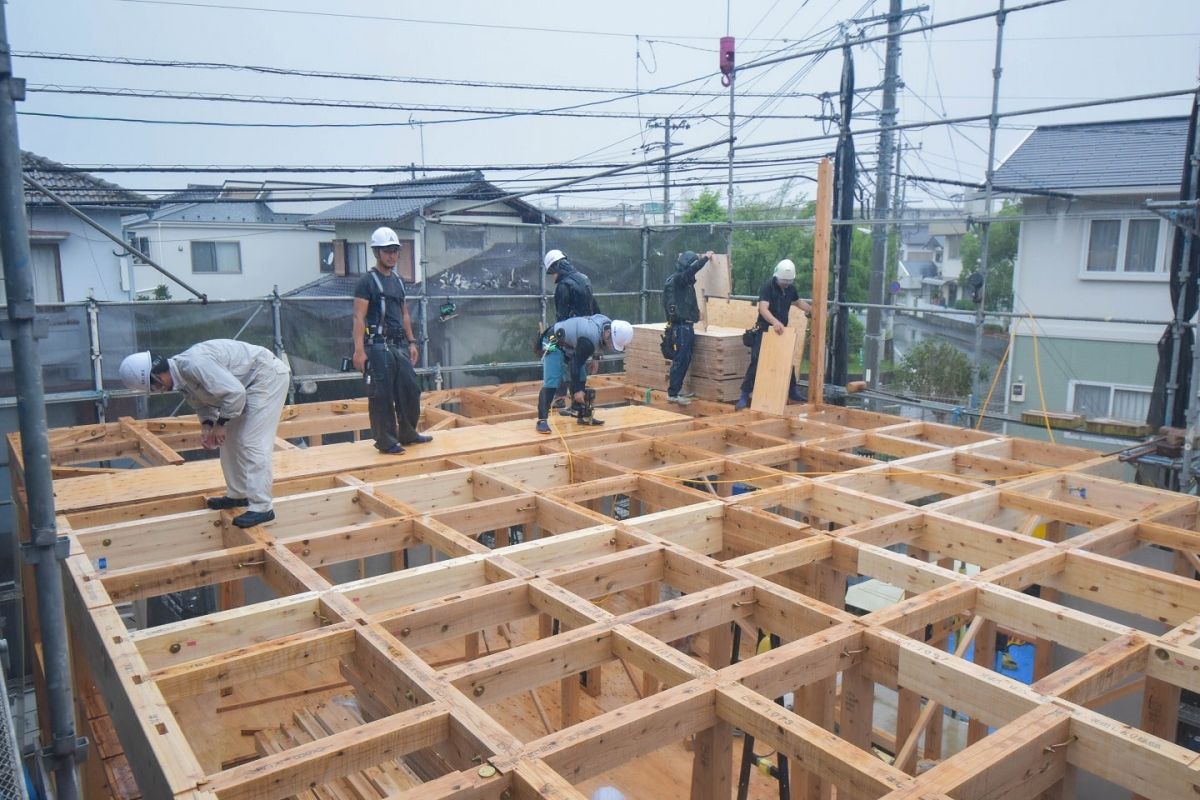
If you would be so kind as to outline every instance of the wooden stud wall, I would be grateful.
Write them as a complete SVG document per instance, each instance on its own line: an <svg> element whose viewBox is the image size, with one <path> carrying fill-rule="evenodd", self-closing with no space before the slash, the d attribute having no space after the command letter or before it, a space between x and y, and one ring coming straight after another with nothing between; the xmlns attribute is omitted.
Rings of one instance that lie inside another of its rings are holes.
<svg viewBox="0 0 1200 800"><path fill-rule="evenodd" d="M356 434L367 425L363 403L330 403L286 409L276 459L276 522L247 532L231 526L231 513L204 510L203 495L221 489L214 462L185 460L198 446L196 426L184 420L133 420L52 432L61 528L72 540L64 570L82 720L97 746L86 775L89 791L158 798L581 798L608 781L635 797L731 798L737 782L735 727L789 758L796 796L867 798L1071 798L1082 770L1149 799L1200 795L1198 756L1173 743L1180 690L1200 691L1200 500L1120 482L1118 465L1096 453L837 407L789 406L781 417L710 404L684 413L612 378L599 380L602 401L635 403L597 411L608 425L587 431L560 417L556 437L533 433L534 383L429 393L423 423L436 439L398 458L379 456L366 441L321 446L324 434ZM118 604L214 584L224 609L198 619L129 631ZM1035 682L1024 686L992 668L998 630L1036 644ZM861 617L845 610L848 579L877 579L903 590L902 601ZM690 776L649 789L638 781L658 751L691 740ZM970 719L967 748L942 756L942 707ZM759 629L779 636L780 647L731 661L731 630L750 643ZM1136 727L1106 716L1110 702L1139 696L1143 711ZM876 716L876 686L899 692L895 725ZM1168 570L1141 566L1131 558L1150 551L1174 558ZM9 437L15 498L22 499L19 441ZM433 562L404 569L406 553L434 552ZM127 458L145 467L116 471L97 462ZM949 641L974 640L974 661ZM792 711L774 702L787 692L797 699ZM243 605L250 589L267 600ZM895 764L879 750L904 751Z"/></svg>

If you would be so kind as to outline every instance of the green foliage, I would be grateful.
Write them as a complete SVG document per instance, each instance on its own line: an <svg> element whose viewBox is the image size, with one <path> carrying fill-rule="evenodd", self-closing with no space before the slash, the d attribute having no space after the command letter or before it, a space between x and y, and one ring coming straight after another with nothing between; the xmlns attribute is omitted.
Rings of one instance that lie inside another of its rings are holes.
<svg viewBox="0 0 1200 800"><path fill-rule="evenodd" d="M727 212L720 202L720 196L716 191L703 190L696 199L690 201L688 209L681 219L685 223L720 222L727 222Z"/></svg>
<svg viewBox="0 0 1200 800"><path fill-rule="evenodd" d="M985 290L985 310L1011 310L1013 306L1013 295L1012 280L1021 224L1016 218L1021 214L1022 208L1019 202L1015 203L1005 201L997 216L1011 218L990 223L988 253L988 272ZM978 270L982 251L979 229L972 229L963 238L961 250L963 269L959 282L959 286L965 286L970 275Z"/></svg>
<svg viewBox="0 0 1200 800"><path fill-rule="evenodd" d="M967 396L971 390L972 372L969 359L955 347L941 340L929 339L918 344L904 356L896 368L895 381L902 390L922 397L950 400L954 400Z"/></svg>
<svg viewBox="0 0 1200 800"><path fill-rule="evenodd" d="M171 299L171 294L167 285L163 284L158 284L152 291L147 293L143 292L136 295L135 299L139 301L158 300L167 300Z"/></svg>

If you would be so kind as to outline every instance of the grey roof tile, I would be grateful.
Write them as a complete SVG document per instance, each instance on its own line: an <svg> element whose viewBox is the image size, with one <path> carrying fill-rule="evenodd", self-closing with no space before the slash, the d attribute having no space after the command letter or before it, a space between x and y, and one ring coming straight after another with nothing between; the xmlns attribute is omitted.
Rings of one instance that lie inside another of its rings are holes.
<svg viewBox="0 0 1200 800"><path fill-rule="evenodd" d="M1183 170L1188 123L1187 117L1163 118L1046 126L1039 126L994 173L994 184L1003 190L1057 190L1116 189L1140 187L1179 187Z"/></svg>
<svg viewBox="0 0 1200 800"><path fill-rule="evenodd" d="M71 169L62 164L28 151L21 150L22 172L74 205L85 207L143 208L153 204L148 197L86 173ZM53 201L33 188L24 186L24 202L28 205L41 206L54 205Z"/></svg>

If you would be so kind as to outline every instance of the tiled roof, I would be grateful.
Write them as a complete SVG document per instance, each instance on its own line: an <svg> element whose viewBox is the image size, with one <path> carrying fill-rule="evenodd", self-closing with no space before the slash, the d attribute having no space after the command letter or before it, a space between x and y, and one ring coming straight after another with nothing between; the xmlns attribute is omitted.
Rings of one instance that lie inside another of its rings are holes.
<svg viewBox="0 0 1200 800"><path fill-rule="evenodd" d="M23 172L72 204L83 207L94 206L121 208L141 208L151 205L150 199L145 196L83 172L72 170L64 165L47 158L22 150L21 155ZM28 186L24 186L24 201L27 205L44 206L55 204L49 198Z"/></svg>
<svg viewBox="0 0 1200 800"><path fill-rule="evenodd" d="M397 183L376 185L371 194L365 197L347 202L308 217L308 221L317 223L340 222L365 222L396 223L440 201L453 198L464 200L485 200L504 196L504 191L483 179L483 173L477 170ZM539 209L518 199L508 202L531 221L542 213ZM547 220L558 221L547 215Z"/></svg>
<svg viewBox="0 0 1200 800"><path fill-rule="evenodd" d="M1183 173L1188 124L1187 117L1165 118L1047 126L1039 126L994 173L994 184L1001 190L1051 190L1114 189L1141 187L1178 187Z"/></svg>

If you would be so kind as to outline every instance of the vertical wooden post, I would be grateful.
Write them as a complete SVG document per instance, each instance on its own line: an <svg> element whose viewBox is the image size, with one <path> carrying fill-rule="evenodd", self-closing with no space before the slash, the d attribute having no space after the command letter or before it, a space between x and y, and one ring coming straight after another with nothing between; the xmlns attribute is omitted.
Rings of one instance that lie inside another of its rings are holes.
<svg viewBox="0 0 1200 800"><path fill-rule="evenodd" d="M812 333L809 363L809 381L808 396L810 405L822 403L824 396L828 288L829 284L829 264L832 222L833 167L831 162L827 157L819 163L814 241L812 287Z"/></svg>

